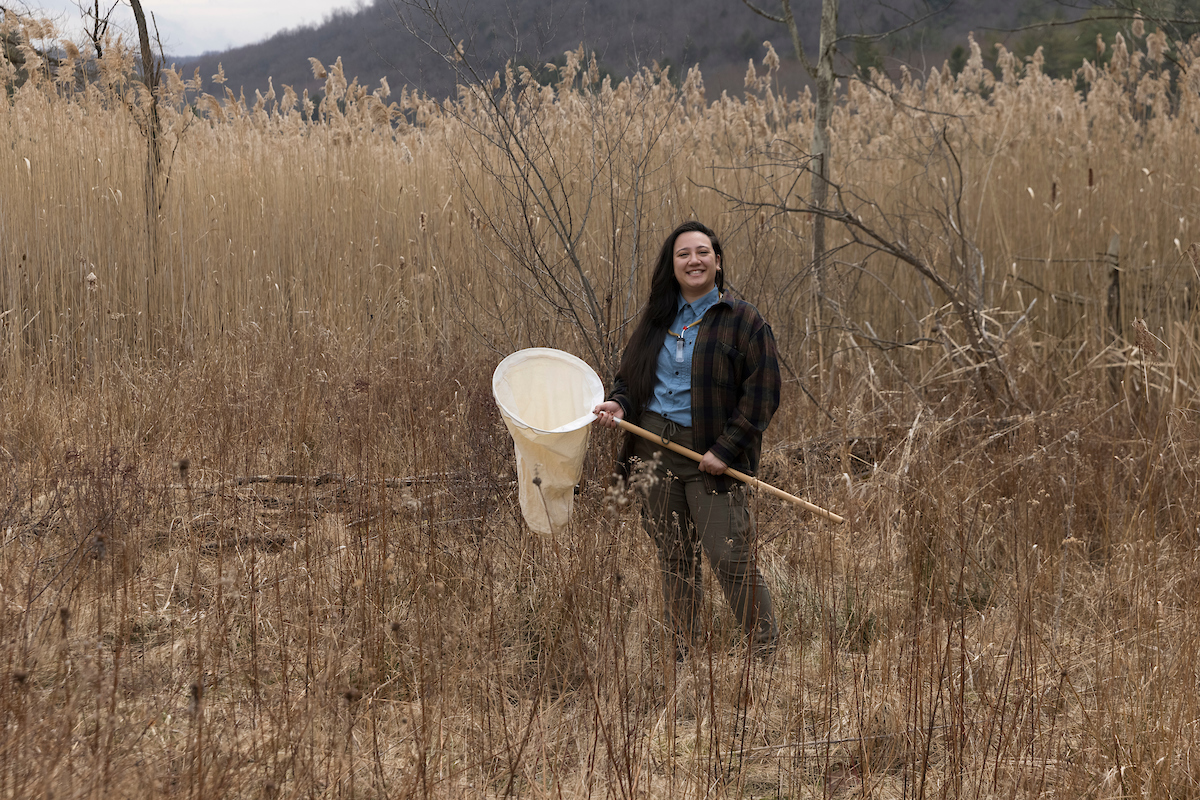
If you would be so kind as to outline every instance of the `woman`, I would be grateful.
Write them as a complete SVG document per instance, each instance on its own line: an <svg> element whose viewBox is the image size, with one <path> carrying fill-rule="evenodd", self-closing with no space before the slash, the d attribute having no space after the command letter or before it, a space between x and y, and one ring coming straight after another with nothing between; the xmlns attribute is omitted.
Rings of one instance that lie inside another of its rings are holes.
<svg viewBox="0 0 1200 800"><path fill-rule="evenodd" d="M621 456L623 466L633 457L654 468L656 480L646 482L643 519L657 546L668 616L679 639L679 654L702 640L700 548L706 553L734 613L758 655L773 653L778 636L769 589L762 580L755 560L754 527L743 485L724 475L728 466L753 475L757 471L761 450L761 437L779 403L781 381L773 333L753 305L725 295L722 248L713 231L696 221L680 225L664 242L651 281L650 298L627 346L609 399L594 408L600 424L613 428L621 418L704 455L699 464L646 439L628 435Z"/></svg>

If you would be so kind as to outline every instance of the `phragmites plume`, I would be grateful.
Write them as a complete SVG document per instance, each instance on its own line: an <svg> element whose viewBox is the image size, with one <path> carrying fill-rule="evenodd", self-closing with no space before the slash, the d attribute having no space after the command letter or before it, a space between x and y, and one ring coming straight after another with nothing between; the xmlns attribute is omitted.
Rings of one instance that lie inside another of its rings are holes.
<svg viewBox="0 0 1200 800"><path fill-rule="evenodd" d="M1132 35L1138 38L1142 38L1145 34L1144 22L1139 13L1137 14L1131 26Z"/></svg>
<svg viewBox="0 0 1200 800"><path fill-rule="evenodd" d="M1168 44L1167 38L1165 32L1160 29L1150 34L1147 38L1146 46L1147 58L1156 65L1161 65L1163 61Z"/></svg>
<svg viewBox="0 0 1200 800"><path fill-rule="evenodd" d="M322 63L314 57L310 57L309 60L312 70L314 78L321 80L325 80L328 76L328 75Z"/></svg>
<svg viewBox="0 0 1200 800"><path fill-rule="evenodd" d="M35 81L39 76L44 64L44 60L40 52L35 48L25 43L17 45L17 49L23 59L25 72L29 77L29 81Z"/></svg>
<svg viewBox="0 0 1200 800"><path fill-rule="evenodd" d="M330 69L325 85L325 96L327 100L336 101L346 96L348 87L340 55Z"/></svg>
<svg viewBox="0 0 1200 800"><path fill-rule="evenodd" d="M376 125L385 126L390 124L390 110L377 95L371 95L363 100L372 120Z"/></svg>
<svg viewBox="0 0 1200 800"><path fill-rule="evenodd" d="M704 85L700 69L698 65L689 68L680 92L691 108L702 109L705 103Z"/></svg>
<svg viewBox="0 0 1200 800"><path fill-rule="evenodd" d="M53 22L47 18L43 17L30 17L23 19L26 37L31 40L50 38L55 36L55 30Z"/></svg>
<svg viewBox="0 0 1200 800"><path fill-rule="evenodd" d="M1156 360L1159 358L1159 353L1156 343L1156 338L1150 332L1144 319L1140 318L1134 318L1133 325L1135 335L1136 347L1143 358L1152 358Z"/></svg>
<svg viewBox="0 0 1200 800"><path fill-rule="evenodd" d="M1109 65L1110 74L1116 76L1120 76L1124 75L1129 66L1130 58L1128 48L1122 33L1118 31L1114 37L1113 53Z"/></svg>
<svg viewBox="0 0 1200 800"><path fill-rule="evenodd" d="M184 96L187 89L185 82L179 73L173 69L163 69L161 75L161 79L160 90L164 91L165 96L174 99L178 99Z"/></svg>
<svg viewBox="0 0 1200 800"><path fill-rule="evenodd" d="M209 94L204 94L199 102L199 106L204 109L209 119L214 119L220 121L225 121L226 117L222 105L216 98Z"/></svg>
<svg viewBox="0 0 1200 800"><path fill-rule="evenodd" d="M780 60L771 42L767 39L763 44L767 52L762 61L763 65L769 73L777 72L780 64Z"/></svg>
<svg viewBox="0 0 1200 800"><path fill-rule="evenodd" d="M1091 84L1095 84L1098 74L1092 62L1088 60L1084 60L1082 68L1083 77L1086 83Z"/></svg>
<svg viewBox="0 0 1200 800"><path fill-rule="evenodd" d="M285 114L292 111L296 106L298 97L291 85L283 84L284 90L283 98L279 107L279 112Z"/></svg>
<svg viewBox="0 0 1200 800"><path fill-rule="evenodd" d="M226 83L226 78L223 69L223 64L219 61L217 71L212 77L211 80L218 85Z"/></svg>

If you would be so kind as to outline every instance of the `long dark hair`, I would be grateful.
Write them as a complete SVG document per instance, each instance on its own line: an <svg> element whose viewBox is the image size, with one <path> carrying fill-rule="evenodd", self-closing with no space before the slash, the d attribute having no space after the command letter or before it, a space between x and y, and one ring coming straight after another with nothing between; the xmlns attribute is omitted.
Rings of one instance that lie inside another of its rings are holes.
<svg viewBox="0 0 1200 800"><path fill-rule="evenodd" d="M674 252L676 239L684 233L697 232L707 236L722 268L716 272L716 285L720 291L724 288L724 263L722 247L714 231L698 221L688 221L677 227L663 243L651 278L650 293L643 313L627 344L617 375L625 383L636 414L640 412L652 395L655 379L657 356L665 338L669 326L676 316L680 289L674 274Z"/></svg>

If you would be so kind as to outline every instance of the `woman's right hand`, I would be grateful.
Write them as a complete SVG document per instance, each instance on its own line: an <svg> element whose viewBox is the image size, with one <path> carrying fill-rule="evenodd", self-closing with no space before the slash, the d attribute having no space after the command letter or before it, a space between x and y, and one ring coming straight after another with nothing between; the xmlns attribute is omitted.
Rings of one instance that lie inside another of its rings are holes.
<svg viewBox="0 0 1200 800"><path fill-rule="evenodd" d="M601 403L595 406L591 412L597 416L597 422L606 427L613 428L617 427L617 420L622 420L624 417L624 411L622 407L618 402L610 400Z"/></svg>

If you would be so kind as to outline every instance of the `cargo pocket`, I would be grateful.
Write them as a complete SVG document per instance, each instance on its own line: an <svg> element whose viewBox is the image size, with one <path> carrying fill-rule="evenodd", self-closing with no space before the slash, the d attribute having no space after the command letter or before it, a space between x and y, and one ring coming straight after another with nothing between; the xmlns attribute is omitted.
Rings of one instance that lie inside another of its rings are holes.
<svg viewBox="0 0 1200 800"><path fill-rule="evenodd" d="M755 526L753 518L749 510L749 490L745 485L740 483L730 488L728 493L729 511L729 530L731 534L739 538L748 545L754 541L755 533Z"/></svg>

